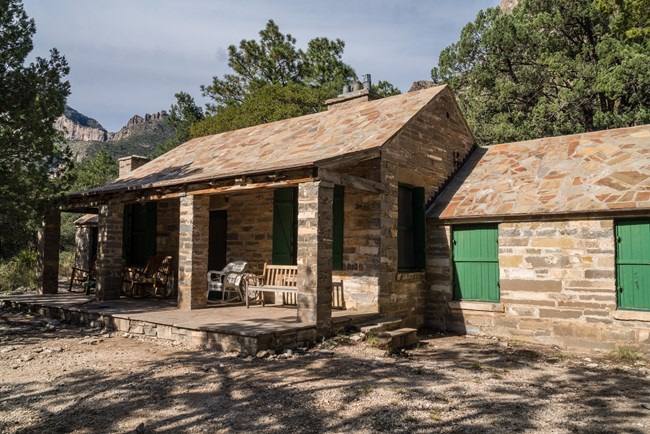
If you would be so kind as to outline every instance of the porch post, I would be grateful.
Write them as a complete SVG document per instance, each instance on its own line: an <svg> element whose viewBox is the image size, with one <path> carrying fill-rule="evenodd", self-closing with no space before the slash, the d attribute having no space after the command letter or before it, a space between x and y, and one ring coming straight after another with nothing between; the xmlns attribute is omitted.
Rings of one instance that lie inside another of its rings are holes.
<svg viewBox="0 0 650 434"><path fill-rule="evenodd" d="M298 205L298 240L297 244L298 284L298 319L302 322L315 322L319 335L328 335L331 331L332 269L332 224L333 184L325 181L313 181L299 184Z"/></svg>
<svg viewBox="0 0 650 434"><path fill-rule="evenodd" d="M38 231L37 240L37 290L38 294L56 294L58 290L59 247L60 241L60 227L61 217L58 208L47 212L42 221Z"/></svg>
<svg viewBox="0 0 650 434"><path fill-rule="evenodd" d="M203 308L207 307L207 289L206 276L208 268L209 222L209 195L194 195L180 198L179 244L178 277L178 308L184 310Z"/></svg>
<svg viewBox="0 0 650 434"><path fill-rule="evenodd" d="M123 226L124 204L108 204L99 206L98 221L98 251L96 267L97 267L96 300L112 300L120 298Z"/></svg>

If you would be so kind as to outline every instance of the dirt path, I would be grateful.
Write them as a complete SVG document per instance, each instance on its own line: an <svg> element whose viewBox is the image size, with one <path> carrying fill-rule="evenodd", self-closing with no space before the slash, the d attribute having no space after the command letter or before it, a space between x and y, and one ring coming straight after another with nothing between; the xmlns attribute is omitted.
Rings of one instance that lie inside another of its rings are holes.
<svg viewBox="0 0 650 434"><path fill-rule="evenodd" d="M0 310L0 433L197 432L213 433L252 432L258 433L371 432L509 433L514 432L606 432L649 433L650 381L646 361L620 362L590 356L563 353L549 348L454 336L422 335L423 345L402 357L385 357L382 350L352 343L342 336L313 349L263 359L193 350L153 340L141 340L63 324Z"/></svg>

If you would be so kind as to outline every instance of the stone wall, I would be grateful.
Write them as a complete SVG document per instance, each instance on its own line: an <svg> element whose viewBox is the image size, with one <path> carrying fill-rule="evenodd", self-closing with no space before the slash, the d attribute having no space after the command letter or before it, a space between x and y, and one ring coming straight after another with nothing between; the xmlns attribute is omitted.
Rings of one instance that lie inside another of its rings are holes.
<svg viewBox="0 0 650 434"><path fill-rule="evenodd" d="M89 269L93 254L94 253L90 251L91 247L92 230L90 225L77 225L75 228L75 259L74 266L87 270Z"/></svg>
<svg viewBox="0 0 650 434"><path fill-rule="evenodd" d="M623 345L638 345L650 351L650 314L645 312L617 311L617 300L615 280L615 244L613 219L584 221L531 222L499 223L499 259L501 296L500 303L451 302L451 266L449 250L450 227L431 225L430 248L433 252L427 270L434 277L429 286L429 307L427 311L427 325L465 333L495 335L566 347L598 349L610 349Z"/></svg>
<svg viewBox="0 0 650 434"><path fill-rule="evenodd" d="M344 215L343 270L333 270L333 281L343 281L343 290L346 309L365 311L376 311L378 307L379 279L379 249L381 242L381 222L380 215L381 195L360 190L345 186L344 193ZM337 168L336 171L376 181L379 180L380 166L378 158L355 164L350 167Z"/></svg>
<svg viewBox="0 0 650 434"><path fill-rule="evenodd" d="M60 236L61 216L59 210L55 210L47 213L44 217L38 230L37 237L37 249L38 253L36 266L37 284L37 290L39 294L56 294L58 290L59 254Z"/></svg>
<svg viewBox="0 0 650 434"><path fill-rule="evenodd" d="M344 270L333 270L333 280L343 281L346 309L370 311L377 309L378 287L378 256L380 228L379 214L380 196L351 188L346 188L344 195L344 251L343 258ZM210 210L227 210L227 261L248 260L251 272L261 273L265 262L270 264L272 256L273 189L260 189L249 192L226 195L213 195L210 201ZM356 166L356 173L370 179L378 178L378 160L371 163L363 163ZM341 172L350 173L343 168Z"/></svg>
<svg viewBox="0 0 650 434"><path fill-rule="evenodd" d="M227 261L245 260L249 262L250 272L262 274L264 263L271 263L272 253L273 189L258 189L251 192L234 194L227 196L213 196L211 199L210 210L227 210Z"/></svg>
<svg viewBox="0 0 650 434"><path fill-rule="evenodd" d="M173 273L170 284L173 291L177 291L178 275L179 237L180 199L168 199L157 202L157 210L156 253L159 255L169 255L174 258Z"/></svg>
<svg viewBox="0 0 650 434"><path fill-rule="evenodd" d="M398 251L397 246L398 186L402 184L417 187L424 187L426 200L431 197L441 188L460 166L474 146L474 140L455 101L454 93L446 89L417 115L387 144L382 149L381 178L386 190L382 197L380 208L381 227L379 256L381 272L379 282L380 290L379 299L380 313L407 318L406 324L419 325L423 323L425 315L425 273L399 273L397 267Z"/></svg>
<svg viewBox="0 0 650 434"><path fill-rule="evenodd" d="M98 270L96 296L97 300L104 300L119 299L121 290L121 271L123 227L124 204L107 204L99 206L98 223L98 246L97 269Z"/></svg>

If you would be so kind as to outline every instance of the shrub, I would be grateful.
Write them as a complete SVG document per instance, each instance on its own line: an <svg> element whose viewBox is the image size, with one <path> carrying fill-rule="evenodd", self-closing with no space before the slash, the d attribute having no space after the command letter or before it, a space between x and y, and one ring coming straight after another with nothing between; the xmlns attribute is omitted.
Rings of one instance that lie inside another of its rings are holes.
<svg viewBox="0 0 650 434"><path fill-rule="evenodd" d="M0 264L0 291L6 292L13 291L19 288L32 288L36 286L36 265L37 255L34 250L26 249L21 251L9 260Z"/></svg>

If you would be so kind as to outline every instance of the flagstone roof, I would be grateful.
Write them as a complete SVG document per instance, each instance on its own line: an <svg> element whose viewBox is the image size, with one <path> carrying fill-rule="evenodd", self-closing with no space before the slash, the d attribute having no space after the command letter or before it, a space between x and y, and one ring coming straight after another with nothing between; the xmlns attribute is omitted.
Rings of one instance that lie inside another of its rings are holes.
<svg viewBox="0 0 650 434"><path fill-rule="evenodd" d="M445 89L444 85L368 102L333 108L327 111L209 136L193 139L131 172L125 177L97 189L90 190L85 193L105 192L176 185L257 173L263 173L286 169L314 166L321 162L349 154L378 148L388 141L415 115Z"/></svg>
<svg viewBox="0 0 650 434"><path fill-rule="evenodd" d="M428 216L443 219L453 219L523 215L559 214L604 211L650 209L650 125L496 145L476 150L430 208Z"/></svg>

